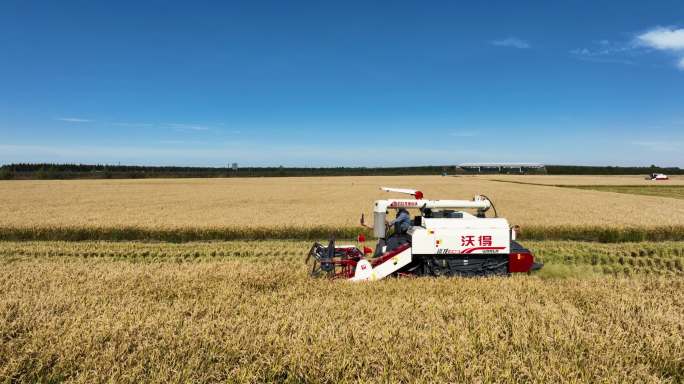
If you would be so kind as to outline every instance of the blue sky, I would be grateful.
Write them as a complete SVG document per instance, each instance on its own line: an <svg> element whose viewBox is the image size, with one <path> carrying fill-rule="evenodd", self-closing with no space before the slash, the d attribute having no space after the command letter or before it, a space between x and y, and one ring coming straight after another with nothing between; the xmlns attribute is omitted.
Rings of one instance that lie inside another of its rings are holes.
<svg viewBox="0 0 684 384"><path fill-rule="evenodd" d="M554 164L639 165L684 166L684 1L451 2L357 1L324 2L263 2L74 1L36 2L6 0L0 3L0 162L62 162L222 166L236 161L242 165L331 166L378 166L444 164L479 161L530 161Z"/></svg>

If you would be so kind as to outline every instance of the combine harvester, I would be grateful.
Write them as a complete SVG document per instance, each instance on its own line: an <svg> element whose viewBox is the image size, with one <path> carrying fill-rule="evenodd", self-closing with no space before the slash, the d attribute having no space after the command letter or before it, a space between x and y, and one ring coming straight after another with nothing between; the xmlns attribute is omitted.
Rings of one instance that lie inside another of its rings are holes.
<svg viewBox="0 0 684 384"><path fill-rule="evenodd" d="M385 191L412 195L415 199L399 199L377 200L374 205L374 236L379 239L375 252L364 245L361 249L353 245L336 245L332 238L327 247L319 243L314 244L307 255L306 264L311 263L311 276L344 279L354 281L377 280L390 276L480 276L507 275L518 272L530 272L541 268L543 264L535 263L532 253L515 241L516 235L515 227L510 227L506 219L498 217L491 201L485 196L476 196L471 200L424 200L422 192L408 189L381 188ZM418 210L420 214L415 216L407 233L401 236L387 224L387 215L389 210L411 209ZM494 218L488 218L484 215L490 208L494 208ZM474 215L461 209L476 210ZM361 234L358 241L363 244L365 240ZM365 255L375 253L374 257L367 259Z"/></svg>
<svg viewBox="0 0 684 384"><path fill-rule="evenodd" d="M646 177L646 180L658 181L669 180L669 178L667 175L660 173L653 173Z"/></svg>

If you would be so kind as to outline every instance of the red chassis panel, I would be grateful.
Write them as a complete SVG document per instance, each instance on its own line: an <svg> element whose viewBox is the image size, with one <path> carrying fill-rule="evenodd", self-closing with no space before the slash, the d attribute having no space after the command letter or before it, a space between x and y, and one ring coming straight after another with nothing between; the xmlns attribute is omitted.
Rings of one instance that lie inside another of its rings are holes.
<svg viewBox="0 0 684 384"><path fill-rule="evenodd" d="M534 259L532 254L525 252L512 252L509 256L509 272L513 273L516 272L529 272L534 264Z"/></svg>

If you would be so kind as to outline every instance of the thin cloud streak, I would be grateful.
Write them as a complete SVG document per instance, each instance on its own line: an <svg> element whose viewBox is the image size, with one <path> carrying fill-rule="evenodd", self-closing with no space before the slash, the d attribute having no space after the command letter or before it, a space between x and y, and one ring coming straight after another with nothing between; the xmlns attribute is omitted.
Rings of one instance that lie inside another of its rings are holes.
<svg viewBox="0 0 684 384"><path fill-rule="evenodd" d="M508 47L520 49L527 49L531 48L530 43L524 40L514 37L509 37L504 39L490 41L491 45L503 47Z"/></svg>
<svg viewBox="0 0 684 384"><path fill-rule="evenodd" d="M59 118L55 118L55 120L65 122L85 123L88 123L96 121L94 120L81 118L69 117L63 117Z"/></svg>
<svg viewBox="0 0 684 384"><path fill-rule="evenodd" d="M131 122L115 122L109 124L122 127L143 128L153 128L172 129L180 131L206 131L212 129L211 127L203 125L197 124L175 123L153 123Z"/></svg>
<svg viewBox="0 0 684 384"><path fill-rule="evenodd" d="M594 47L588 48L586 47L574 49L569 51L573 58L583 61L598 63L606 63L632 65L636 65L637 63L634 58L646 52L646 50L633 42L614 42L607 40L594 41Z"/></svg>
<svg viewBox="0 0 684 384"><path fill-rule="evenodd" d="M210 127L202 125L191 124L173 123L169 123L165 124L162 124L162 126L167 126L174 129L182 131L206 131L211 129Z"/></svg>
<svg viewBox="0 0 684 384"><path fill-rule="evenodd" d="M150 127L154 127L154 124L148 123L138 123L120 122L116 122L114 123L110 123L115 126L126 127L136 127L143 128Z"/></svg>
<svg viewBox="0 0 684 384"><path fill-rule="evenodd" d="M122 122L100 122L100 124L128 128L149 128L172 129L178 131L207 131L215 129L214 127L208 125L189 123L160 123L138 122ZM73 117L60 117L53 120L74 123L93 123L97 120ZM241 132L237 130L233 130L229 133L238 134ZM222 122L216 125L224 125Z"/></svg>

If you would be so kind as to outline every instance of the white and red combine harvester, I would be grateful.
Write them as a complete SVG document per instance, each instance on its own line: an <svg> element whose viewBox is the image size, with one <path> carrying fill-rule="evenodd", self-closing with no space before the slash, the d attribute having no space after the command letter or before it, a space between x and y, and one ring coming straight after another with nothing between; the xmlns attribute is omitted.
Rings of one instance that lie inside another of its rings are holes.
<svg viewBox="0 0 684 384"><path fill-rule="evenodd" d="M660 173L653 173L646 177L646 180L661 181L665 180L669 180L669 178L667 175Z"/></svg>
<svg viewBox="0 0 684 384"><path fill-rule="evenodd" d="M498 218L494 207L494 217L486 217L485 213L494 206L486 196L476 196L471 200L424 200L422 192L408 189L381 188L386 191L413 195L414 199L391 199L375 201L373 234L379 240L375 251L364 246L346 245L336 245L333 238L327 246L315 242L306 258L307 264L311 263L311 275L347 279L354 281L377 280L392 276L479 276L502 275L519 272L529 272L540 269L543 265L535 262L533 254L514 240L516 233L505 218ZM388 211L400 209L418 211L407 232L400 234L386 223ZM475 215L462 210L475 210ZM362 244L365 239L360 235L359 240ZM371 258L365 258L370 253L375 255Z"/></svg>

